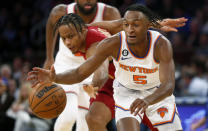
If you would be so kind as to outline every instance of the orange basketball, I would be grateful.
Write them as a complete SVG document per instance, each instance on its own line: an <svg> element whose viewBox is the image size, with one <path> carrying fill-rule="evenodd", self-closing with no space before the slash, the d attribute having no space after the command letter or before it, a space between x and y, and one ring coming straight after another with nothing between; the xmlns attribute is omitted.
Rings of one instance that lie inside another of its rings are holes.
<svg viewBox="0 0 208 131"><path fill-rule="evenodd" d="M64 109L66 104L66 96L65 92L62 87L56 84L52 83L47 83L43 84L39 84L33 88L31 93L29 97L29 104L32 111L35 115L41 118L50 119L57 117Z"/></svg>

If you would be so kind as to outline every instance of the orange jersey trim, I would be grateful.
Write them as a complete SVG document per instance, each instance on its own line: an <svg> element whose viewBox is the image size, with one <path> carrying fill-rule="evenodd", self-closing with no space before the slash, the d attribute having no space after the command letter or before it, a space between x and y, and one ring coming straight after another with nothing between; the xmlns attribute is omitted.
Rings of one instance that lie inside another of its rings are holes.
<svg viewBox="0 0 208 131"><path fill-rule="evenodd" d="M130 110L123 107L119 105L115 104L115 107L120 109L124 111L130 111ZM138 115L141 119L142 121L142 117L138 114Z"/></svg>
<svg viewBox="0 0 208 131"><path fill-rule="evenodd" d="M119 61L120 59L121 54L122 50L121 52L122 46L122 33L121 35L122 32L119 33L120 39L120 45L119 50L117 55L117 59L115 60Z"/></svg>
<svg viewBox="0 0 208 131"><path fill-rule="evenodd" d="M176 106L174 104L174 111L170 120L162 122L160 122L153 124L153 126L157 126L162 125L168 123L172 123L174 119L176 111Z"/></svg>
<svg viewBox="0 0 208 131"><path fill-rule="evenodd" d="M82 109L89 110L89 108L82 106L78 106L78 108Z"/></svg>

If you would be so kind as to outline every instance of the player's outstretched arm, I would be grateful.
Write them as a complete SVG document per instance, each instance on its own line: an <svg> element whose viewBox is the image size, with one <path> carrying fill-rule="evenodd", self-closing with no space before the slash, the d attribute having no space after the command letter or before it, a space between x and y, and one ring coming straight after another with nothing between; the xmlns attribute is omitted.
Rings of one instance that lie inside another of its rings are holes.
<svg viewBox="0 0 208 131"><path fill-rule="evenodd" d="M152 26L151 28L155 28L165 32L177 32L178 30L177 28L185 26L188 19L187 19L183 17L182 18L170 19L172 18L163 19L162 21L158 21L158 23L162 26L156 27ZM93 26L97 26L101 28L105 29L111 33L111 34L115 34L123 30L123 19L119 19L119 20L108 21L96 22L89 25Z"/></svg>
<svg viewBox="0 0 208 131"><path fill-rule="evenodd" d="M89 25L94 26L99 26L97 27L105 29L112 34L115 34L123 30L123 26L122 28L123 24L123 19L120 19L116 20L108 21L96 22Z"/></svg>
<svg viewBox="0 0 208 131"><path fill-rule="evenodd" d="M111 37L106 39L100 42L101 43L97 46L95 54L88 59L88 60L77 68L75 69L69 70L59 74L56 74L54 68L52 68L49 70L48 70L41 68L35 67L32 71L28 73L28 80L35 81L33 85L43 82L53 82L61 84L71 84L78 83L85 79L95 71L109 56L116 54L115 47L117 48L118 47L119 49L119 45L120 39L119 41L119 36L113 36Z"/></svg>
<svg viewBox="0 0 208 131"><path fill-rule="evenodd" d="M67 5L61 4L53 8L51 12L50 13L49 17L47 21L46 28L46 59L44 63L44 68L49 69L50 69L51 66L54 62L54 51L57 38L57 33L54 32L54 28L56 23L60 17L61 17L67 13L66 11Z"/></svg>
<svg viewBox="0 0 208 131"><path fill-rule="evenodd" d="M100 87L105 83L108 78L108 71L109 61L107 58L98 69L95 69L97 70L93 73L93 77L92 82L91 84L96 87ZM99 42L94 44L87 50L86 55L87 59L88 59L95 54L96 50L96 48Z"/></svg>
<svg viewBox="0 0 208 131"><path fill-rule="evenodd" d="M183 17L174 19L168 18L164 19L158 23L162 26L158 29L165 32L176 32L179 30L177 28L185 26L187 21L189 20Z"/></svg>

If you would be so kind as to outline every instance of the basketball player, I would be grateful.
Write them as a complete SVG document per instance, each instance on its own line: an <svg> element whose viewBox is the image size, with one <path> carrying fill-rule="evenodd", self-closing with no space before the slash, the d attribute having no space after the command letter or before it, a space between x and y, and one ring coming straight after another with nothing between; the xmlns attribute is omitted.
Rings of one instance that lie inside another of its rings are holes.
<svg viewBox="0 0 208 131"><path fill-rule="evenodd" d="M61 16L70 13L75 13L79 15L83 19L85 23L89 23L101 21L106 20L112 20L119 19L120 15L119 11L115 8L111 6L101 3L96 0L76 0L75 2L68 5L60 4L53 8L51 12L47 22L46 33L46 38L47 56L45 61L44 68L49 69L53 63L55 68L58 73L64 72L68 69L76 68L85 61L82 56L79 56L79 54L74 54L66 47L61 39L59 41L59 48L55 60L55 64L53 59L55 45L57 37L53 35L53 31L55 24ZM62 113L57 119L55 123L54 130L57 131L63 131L67 130L67 131L71 130L76 120L77 120L77 131L87 131L88 129L85 119L85 116L88 111L89 107L89 96L85 93L84 93L82 88L73 88L76 87L82 87L82 84L75 84L73 85L61 85L66 92L67 98L67 104L65 109ZM112 119L111 114L111 110L107 107L105 103L98 101L100 100L96 100L91 106L90 111L97 107L97 103L102 110L102 114L101 116L94 113L101 114L98 108L96 112L91 112L88 116L88 125L90 129L94 124L99 128L100 125L106 125ZM84 83L88 83L92 81L90 78L82 82ZM103 119L98 119L101 117ZM113 105L114 103L110 104ZM104 116L105 113L105 118Z"/></svg>
<svg viewBox="0 0 208 131"><path fill-rule="evenodd" d="M100 3L95 0L85 1L87 0L77 0L76 2L68 5L57 5L51 12L47 24L46 45L47 43L47 56L44 67L47 69L53 64L54 60L53 56L55 44L56 39L52 39L57 37L54 37L52 32L55 24L59 18L65 14L70 13L75 13L82 17L86 24L87 23L105 20L111 20L120 18L120 15L117 9L113 7ZM82 84L76 84L72 85L61 85L65 89L68 101L65 109L61 115L58 118L55 123L55 131L64 130L70 130L77 118L77 130L83 130L81 131L87 130L86 123L84 117L87 111L88 107L88 102L89 98L81 89L73 87L82 86ZM112 94L114 90L107 88L107 90L100 90L98 93L100 94L94 99L92 98L91 102L90 111L87 115L88 128L92 129L100 129L110 121L114 116L114 104ZM77 67L84 62L84 59L76 54L72 54L70 50L64 45L62 40L60 38L59 50L56 56L55 63L54 65L57 72L58 73L64 72L65 70ZM112 99L112 103L109 99L107 102L104 98L107 94ZM92 79L88 79L82 83L88 83ZM171 27L176 27L176 23ZM175 20L171 21L167 21L170 23ZM169 28L171 29L175 30L175 28ZM79 108L77 107L79 103ZM113 68L113 66L110 67Z"/></svg>
<svg viewBox="0 0 208 131"><path fill-rule="evenodd" d="M97 46L95 54L90 57L86 62L77 68L66 72L56 74L53 67L49 70L42 69L36 67L29 73L28 80L35 80L38 82L54 82L58 83L71 84L79 82L83 80L96 70L108 56L113 56L116 68L114 84L113 83L114 91L114 97L116 105L116 113L117 129L120 131L136 131L140 130L140 124L142 120L153 130L166 130L171 131L182 130L180 119L178 115L173 92L175 83L174 80L174 63L172 55L172 48L170 42L163 35L156 31L148 30L151 25L158 25L156 16L149 10L143 6L135 4L135 5L130 6L124 16L123 29L124 30L117 34L104 40Z"/></svg>

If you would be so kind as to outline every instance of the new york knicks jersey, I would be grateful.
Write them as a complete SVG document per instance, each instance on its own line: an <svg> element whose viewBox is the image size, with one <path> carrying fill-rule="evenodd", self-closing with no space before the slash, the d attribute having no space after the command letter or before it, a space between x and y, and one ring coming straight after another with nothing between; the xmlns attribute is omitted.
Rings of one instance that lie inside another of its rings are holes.
<svg viewBox="0 0 208 131"><path fill-rule="evenodd" d="M85 61L83 58L84 57L74 55L64 44L61 38L59 41L59 52L61 52L64 56L69 57L75 61L80 65L81 64ZM96 22L103 21L103 16L105 8L106 5L103 3L98 2L97 4L97 8L95 17L94 18L91 22L91 23ZM67 8L67 13L75 13L75 7L76 3L72 3L68 5Z"/></svg>
<svg viewBox="0 0 208 131"><path fill-rule="evenodd" d="M159 64L154 58L154 49L155 45L161 36L160 32L154 31L150 31L149 29L148 33L149 37L148 49L146 53L145 57L140 57L136 56L128 46L126 36L124 31L121 31L119 35L120 35L120 49L117 58L117 60L114 60L114 64L116 68L115 77L115 82L113 83L119 82L119 83L127 88L138 90L143 90L152 88L156 86L160 85L159 72Z"/></svg>

